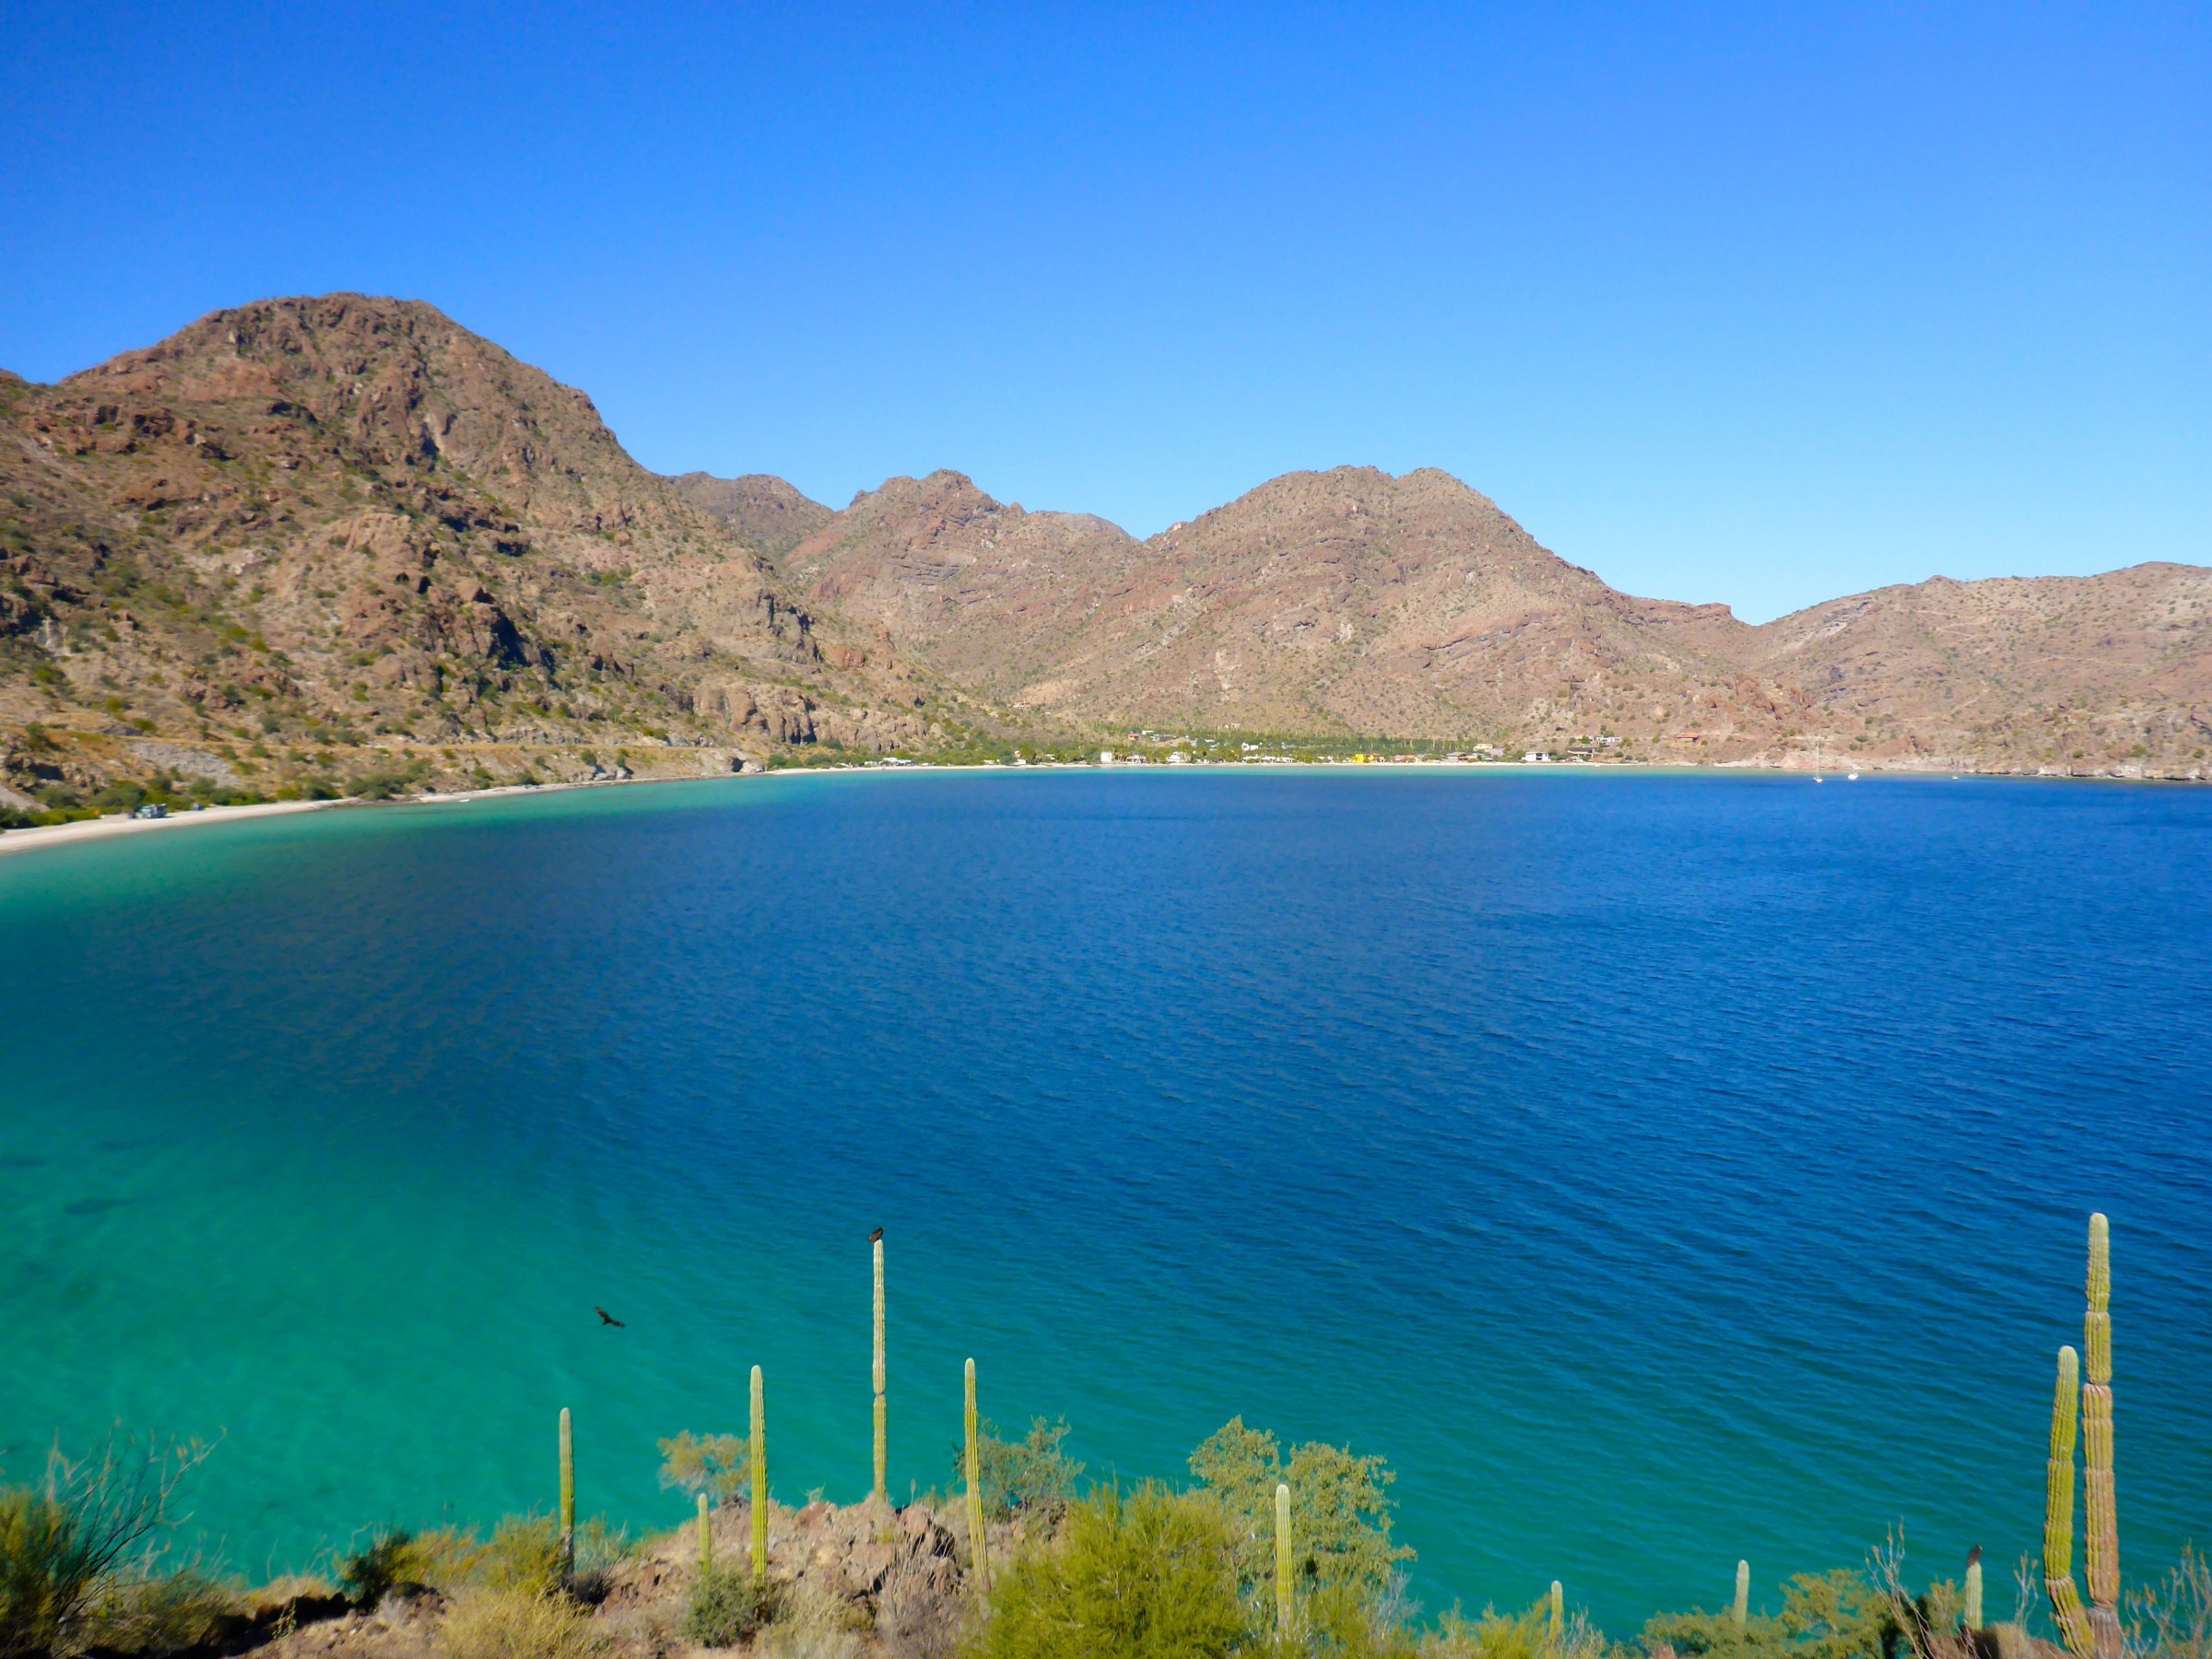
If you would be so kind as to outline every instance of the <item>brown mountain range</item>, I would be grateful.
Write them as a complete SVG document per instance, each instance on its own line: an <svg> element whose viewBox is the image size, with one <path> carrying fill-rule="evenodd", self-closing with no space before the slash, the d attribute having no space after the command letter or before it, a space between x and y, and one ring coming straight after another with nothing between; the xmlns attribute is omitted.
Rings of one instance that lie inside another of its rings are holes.
<svg viewBox="0 0 2212 1659"><path fill-rule="evenodd" d="M1143 543L1101 519L1001 505L955 472L894 480L857 500L777 560L815 607L879 629L900 649L1005 708L1095 727L1377 735L1559 748L1585 745L1640 756L1814 764L1841 759L1926 767L2202 772L2212 727L2212 569L2154 563L2091 578L1921 582L1839 600L1754 628L1724 607L1631 598L1547 550L1490 500L1442 472L1344 468L1286 476Z"/></svg>
<svg viewBox="0 0 2212 1659"><path fill-rule="evenodd" d="M1088 742L1134 730L1417 738L1670 759L2203 775L2212 737L2212 570L2151 564L2093 578L1924 583L1843 599L1754 629L1720 607L1630 598L1547 551L1492 502L1440 471L1292 474L1143 542L1101 519L999 504L956 473L892 480L834 513L776 477L656 477L626 454L587 399L419 303L338 295L245 305L48 387L0 375L0 811L80 797L117 778L167 772L253 792L717 769L813 753L974 752L977 740Z"/></svg>

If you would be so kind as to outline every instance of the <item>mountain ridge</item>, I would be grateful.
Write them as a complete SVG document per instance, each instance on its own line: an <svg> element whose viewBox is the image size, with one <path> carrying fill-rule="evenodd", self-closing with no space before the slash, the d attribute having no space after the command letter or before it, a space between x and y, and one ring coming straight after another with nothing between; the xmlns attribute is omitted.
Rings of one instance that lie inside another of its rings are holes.
<svg viewBox="0 0 2212 1659"><path fill-rule="evenodd" d="M1001 503L957 471L891 478L834 511L772 476L653 475L627 453L586 395L419 302L335 293L235 306L49 386L0 374L0 811L159 766L269 788L322 789L350 768L404 769L416 785L784 763L819 754L947 753L1163 730L1403 740L1668 760L2203 776L2212 726L2212 569L2154 561L2098 575L1893 584L1753 626L1726 607L1628 595L1543 546L1488 497L1440 469L1294 471L1143 540L1100 516Z"/></svg>

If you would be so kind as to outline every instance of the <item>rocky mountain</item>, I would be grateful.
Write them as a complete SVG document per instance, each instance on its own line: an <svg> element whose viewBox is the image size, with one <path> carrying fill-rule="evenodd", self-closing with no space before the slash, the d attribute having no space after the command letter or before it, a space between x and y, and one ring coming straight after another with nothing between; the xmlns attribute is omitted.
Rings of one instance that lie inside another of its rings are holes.
<svg viewBox="0 0 2212 1659"><path fill-rule="evenodd" d="M671 481L686 498L721 522L737 539L771 558L782 557L835 516L830 508L808 498L783 479L761 473L727 480L696 471L675 477Z"/></svg>
<svg viewBox="0 0 2212 1659"><path fill-rule="evenodd" d="M1000 504L956 472L891 480L835 513L776 477L656 477L627 455L587 398L418 302L336 295L241 306L48 387L0 373L0 815L76 804L132 776L217 796L711 770L822 753L952 753L978 739L1077 742L1137 731L1416 740L1658 759L2205 775L2212 736L2212 570L2149 564L2091 578L1923 583L1841 599L1758 628L1716 606L1631 598L1547 550L1492 501L1441 471L1293 473L1143 542L1101 518Z"/></svg>
<svg viewBox="0 0 2212 1659"><path fill-rule="evenodd" d="M724 766L817 740L870 751L929 741L929 687L818 624L760 549L626 454L587 398L418 302L336 295L265 302L209 315L165 341L43 387L8 376L0 392L0 725L82 736L73 758L12 756L5 782L17 794L128 767L135 739L193 744L229 778L305 779L378 757L419 775L572 774L582 747L620 752L629 770Z"/></svg>
<svg viewBox="0 0 2212 1659"><path fill-rule="evenodd" d="M2159 564L2088 579L1929 583L1855 596L1754 629L1724 607L1630 598L1547 550L1490 500L1442 472L1344 467L1278 477L1225 506L1141 543L1101 519L1002 506L954 472L892 480L836 515L779 561L814 606L838 612L1006 707L1098 727L1356 735L1547 747L1587 746L1645 758L1824 764L1853 758L1921 766L2190 771L2212 739L2212 570Z"/></svg>

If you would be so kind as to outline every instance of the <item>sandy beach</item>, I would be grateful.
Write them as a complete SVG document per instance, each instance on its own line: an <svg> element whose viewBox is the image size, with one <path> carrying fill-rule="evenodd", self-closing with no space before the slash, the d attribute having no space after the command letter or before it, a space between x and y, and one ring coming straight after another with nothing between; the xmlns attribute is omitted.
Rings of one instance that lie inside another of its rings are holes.
<svg viewBox="0 0 2212 1659"><path fill-rule="evenodd" d="M118 816L0 832L0 855L101 838L177 829L190 825L236 821L244 818L309 811L345 804L337 801L292 801L237 806L211 806L199 810L175 813L166 818L145 819Z"/></svg>

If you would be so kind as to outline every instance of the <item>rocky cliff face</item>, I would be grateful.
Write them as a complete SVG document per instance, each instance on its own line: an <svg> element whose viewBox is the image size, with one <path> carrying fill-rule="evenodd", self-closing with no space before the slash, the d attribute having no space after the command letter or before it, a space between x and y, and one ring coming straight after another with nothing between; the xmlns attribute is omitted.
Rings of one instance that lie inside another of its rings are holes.
<svg viewBox="0 0 2212 1659"><path fill-rule="evenodd" d="M297 748L588 743L635 748L720 743L743 751L834 736L922 741L924 689L825 635L763 555L623 451L588 399L419 303L338 295L265 302L212 314L165 341L48 386L0 382L0 723L107 724L230 746L259 745L278 771Z"/></svg>

